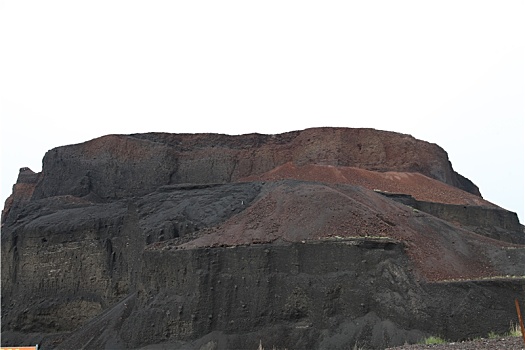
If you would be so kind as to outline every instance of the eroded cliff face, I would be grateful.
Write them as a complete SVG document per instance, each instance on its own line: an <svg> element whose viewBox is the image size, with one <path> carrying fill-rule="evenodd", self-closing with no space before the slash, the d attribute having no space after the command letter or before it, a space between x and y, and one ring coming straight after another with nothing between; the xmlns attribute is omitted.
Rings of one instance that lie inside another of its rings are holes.
<svg viewBox="0 0 525 350"><path fill-rule="evenodd" d="M66 306L70 303L86 302L99 311L135 290L142 265L142 255L146 244L176 238L190 239L194 233L203 228L212 226L237 213L242 203L248 206L257 193L260 185L246 183L241 184L196 188L162 189L143 198L102 203L93 203L70 196L61 196L31 201L17 211L16 220L12 223L8 220L2 230L2 296L3 308L2 325L19 331L42 332L51 330L70 331L93 314L71 313ZM46 311L38 312L29 318L17 312L9 313L10 308L17 311L19 307L41 309L42 303L53 310L55 317L48 317ZM57 324L58 317L65 328Z"/></svg>
<svg viewBox="0 0 525 350"><path fill-rule="evenodd" d="M351 349L356 344L368 348L378 349L420 340L431 329L454 339L471 338L495 328L503 333L513 305L505 302L525 291L523 281L433 283L429 284L416 280L410 270L411 265L404 252L404 243L388 239L334 239L311 242L193 249L180 251L149 249L145 252L142 282L136 293L111 311L113 317L102 317L87 325L87 331L77 332L58 347L63 350L91 341L90 346L104 348L104 339L112 335L111 327L118 318L119 342L121 347L146 348L169 348L192 349L222 348L227 349L257 349L260 340L269 346L292 349Z"/></svg>
<svg viewBox="0 0 525 350"><path fill-rule="evenodd" d="M42 174L23 169L2 214L2 345L42 344L41 349L83 347L119 349L162 346L175 349L256 349L259 343L290 348L345 349L357 344L374 348L413 342L428 334L439 334L455 340L506 331L514 313L512 299L524 297L525 245L524 232L515 215L483 200L474 184L454 172L442 148L404 135L367 129L341 129L321 128L276 135L187 135L165 134L111 135L76 145L60 147L46 153Z"/></svg>
<svg viewBox="0 0 525 350"><path fill-rule="evenodd" d="M43 161L43 171L45 175L37 185L33 197L37 199L60 195L70 195L81 197L90 195L94 198L109 199L144 195L163 185L186 183L218 183L233 182L245 177L262 174L288 162L298 165L316 164L338 166L348 166L377 171L391 171L418 172L429 177L478 195L479 191L475 185L453 171L445 151L437 145L418 140L406 135L369 129L318 128L276 135L263 135L257 134L234 136L210 134L160 134L110 135L77 145L55 148L46 154Z"/></svg>

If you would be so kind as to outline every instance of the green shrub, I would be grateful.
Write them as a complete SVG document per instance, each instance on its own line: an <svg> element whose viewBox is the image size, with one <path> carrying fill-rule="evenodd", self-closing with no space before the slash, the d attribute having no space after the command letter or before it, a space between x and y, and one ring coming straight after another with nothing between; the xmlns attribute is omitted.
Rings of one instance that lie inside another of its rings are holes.
<svg viewBox="0 0 525 350"><path fill-rule="evenodd" d="M426 338L421 342L421 344L428 345L442 344L446 343L446 340L442 339L441 337L435 336L431 336Z"/></svg>
<svg viewBox="0 0 525 350"><path fill-rule="evenodd" d="M522 337L521 328L519 324L513 324L511 321L510 329L508 335L514 337Z"/></svg>
<svg viewBox="0 0 525 350"><path fill-rule="evenodd" d="M257 350L265 350L262 344L262 341L260 340L259 346ZM273 350L277 350L275 347L275 346L271 349ZM283 350L287 350L286 348Z"/></svg>
<svg viewBox="0 0 525 350"><path fill-rule="evenodd" d="M500 335L492 331L488 333L488 338L491 339L495 339L500 337Z"/></svg>

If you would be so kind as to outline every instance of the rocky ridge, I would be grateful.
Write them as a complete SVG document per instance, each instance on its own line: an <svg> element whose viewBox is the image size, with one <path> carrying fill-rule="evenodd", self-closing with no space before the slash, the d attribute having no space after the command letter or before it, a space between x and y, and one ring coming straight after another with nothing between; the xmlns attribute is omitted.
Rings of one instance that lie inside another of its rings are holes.
<svg viewBox="0 0 525 350"><path fill-rule="evenodd" d="M367 129L318 128L275 135L164 134L109 135L77 145L59 147L46 153L41 174L23 168L2 213L2 345L20 344L21 339L38 341L45 348L64 348L88 345L97 348L129 348L256 349L259 342L287 348L345 349L357 343L377 349L416 341L427 334L441 334L452 340L505 331L513 314L513 298L525 295L525 235L516 215L484 200L475 184L454 171L444 149L406 135Z"/></svg>

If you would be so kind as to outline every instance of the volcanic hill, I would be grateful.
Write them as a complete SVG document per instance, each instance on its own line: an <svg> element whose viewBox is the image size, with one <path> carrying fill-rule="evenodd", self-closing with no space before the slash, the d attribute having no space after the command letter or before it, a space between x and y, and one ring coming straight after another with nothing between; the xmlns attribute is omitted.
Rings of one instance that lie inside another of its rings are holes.
<svg viewBox="0 0 525 350"><path fill-rule="evenodd" d="M357 345L376 349L416 342L428 335L440 335L452 340L472 338L492 332L504 333L515 318L514 299L525 300L525 232L516 215L483 199L477 186L453 170L445 151L436 145L401 134L370 129L317 128L272 135L165 134L157 133L105 136L79 144L55 148L46 153L40 174L23 167L1 214L2 346L40 344L40 349L255 349L259 346L293 349L347 349Z"/></svg>

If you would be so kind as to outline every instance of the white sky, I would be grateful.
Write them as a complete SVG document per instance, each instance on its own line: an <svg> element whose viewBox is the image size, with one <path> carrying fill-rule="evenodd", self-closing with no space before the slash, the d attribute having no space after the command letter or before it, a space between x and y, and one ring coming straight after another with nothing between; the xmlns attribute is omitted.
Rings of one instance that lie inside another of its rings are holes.
<svg viewBox="0 0 525 350"><path fill-rule="evenodd" d="M45 152L57 146L81 142L110 133L164 132L277 133L319 126L368 127L405 133L440 145L447 151L455 169L476 183L486 199L517 213L524 223L525 20L525 1L425 1L285 1L227 1L105 1L0 0L1 201L9 195L20 168L27 166L38 172Z"/></svg>

